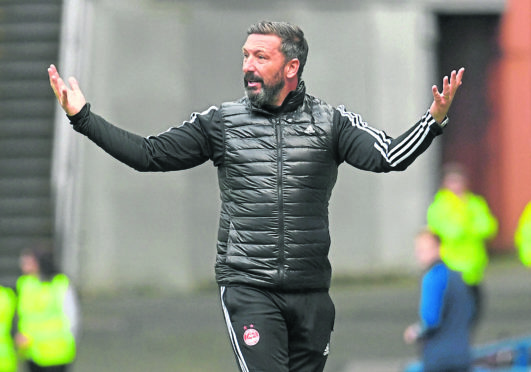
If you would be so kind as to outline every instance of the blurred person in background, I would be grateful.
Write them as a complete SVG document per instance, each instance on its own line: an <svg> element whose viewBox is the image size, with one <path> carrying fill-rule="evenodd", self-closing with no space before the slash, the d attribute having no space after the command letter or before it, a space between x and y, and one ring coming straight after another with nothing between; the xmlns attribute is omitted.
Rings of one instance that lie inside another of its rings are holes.
<svg viewBox="0 0 531 372"><path fill-rule="evenodd" d="M481 284L484 278L484 273L489 261L486 245L486 241L495 237L498 227L498 221L491 212L486 200L481 196L473 193L469 190L467 174L463 165L452 163L444 166L441 186L427 210L427 223L430 229L441 238L441 258L451 269L462 272L464 282L472 288L477 304L477 320L482 312L484 303L484 294Z"/></svg>
<svg viewBox="0 0 531 372"><path fill-rule="evenodd" d="M16 372L17 368L17 357L13 339L13 325L16 308L16 297L15 293L11 288L2 286L0 284L0 372Z"/></svg>
<svg viewBox="0 0 531 372"><path fill-rule="evenodd" d="M517 228L515 234L515 243L518 255L521 261L526 267L531 268L531 202L528 202L521 215L519 219Z"/></svg>
<svg viewBox="0 0 531 372"><path fill-rule="evenodd" d="M446 116L465 70L452 71L450 78L444 76L442 93L432 86L433 102L417 123L399 137L393 138L367 125L359 115L349 111L343 106L333 107L308 94L301 77L308 53L308 45L301 29L288 23L263 21L251 26L242 49L245 97L192 115L190 120L159 135L143 137L118 128L92 112L76 80L69 78L69 89L53 65L48 70L51 86L75 130L85 135L115 158L139 171L174 171L195 167L210 159L218 170L221 204L215 269L223 313L238 366L241 371L323 371L330 349L330 338L334 323L335 309L329 294L331 270L328 254L330 243L328 219L328 204L340 164L344 162L360 169L376 172L403 171L418 157L442 131L448 120Z"/></svg>
<svg viewBox="0 0 531 372"><path fill-rule="evenodd" d="M420 346L423 372L464 372L469 371L471 366L470 331L475 311L475 302L470 287L464 283L461 273L452 270L441 260L440 249L440 238L429 230L425 229L418 233L415 239L415 255L418 263L424 271L421 281L419 308L419 321L407 327L403 335L404 341L409 344L417 342Z"/></svg>
<svg viewBox="0 0 531 372"><path fill-rule="evenodd" d="M22 274L17 281L17 290L18 302L17 306L18 320L18 332L15 337L19 353L26 362L29 372L65 372L75 359L76 353L76 339L79 327L79 311L77 297L72 285L66 275L56 270L51 249L47 244L40 244L33 249L25 250L20 257L20 265Z"/></svg>

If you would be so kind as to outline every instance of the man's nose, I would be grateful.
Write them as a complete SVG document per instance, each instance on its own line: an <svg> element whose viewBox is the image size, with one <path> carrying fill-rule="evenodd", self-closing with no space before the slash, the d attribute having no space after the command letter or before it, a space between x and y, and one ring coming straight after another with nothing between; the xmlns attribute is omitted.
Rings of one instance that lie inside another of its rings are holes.
<svg viewBox="0 0 531 372"><path fill-rule="evenodd" d="M256 70L255 69L254 63L251 57L246 57L248 58L244 58L243 62L242 69L244 73L251 71L251 72Z"/></svg>

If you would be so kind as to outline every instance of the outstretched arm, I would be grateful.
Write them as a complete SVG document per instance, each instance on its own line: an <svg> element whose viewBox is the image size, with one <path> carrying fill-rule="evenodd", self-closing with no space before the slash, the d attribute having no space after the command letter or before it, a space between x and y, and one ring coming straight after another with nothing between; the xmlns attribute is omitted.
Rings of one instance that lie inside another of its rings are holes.
<svg viewBox="0 0 531 372"><path fill-rule="evenodd" d="M71 89L69 89L59 74L55 66L52 64L48 69L50 84L54 92L56 97L64 111L69 115L72 116L78 113L86 103L86 100L75 78L71 77L68 79Z"/></svg>
<svg viewBox="0 0 531 372"><path fill-rule="evenodd" d="M443 88L442 93L439 93L437 85L432 85L432 91L434 99L429 111L435 120L439 123L443 121L450 107L456 93L462 83L462 79L465 69L461 67L457 73L454 69L451 73L450 80L447 75L443 79Z"/></svg>
<svg viewBox="0 0 531 372"><path fill-rule="evenodd" d="M208 160L210 155L208 139L204 132L203 123L212 124L218 111L210 109L200 114L193 114L191 120L184 123L178 127L174 127L156 136L144 137L113 125L100 116L92 112L75 78L69 78L70 89L64 82L53 64L48 69L50 84L61 106L68 116L74 130L86 136L113 157L139 171L165 171L187 169L198 165Z"/></svg>

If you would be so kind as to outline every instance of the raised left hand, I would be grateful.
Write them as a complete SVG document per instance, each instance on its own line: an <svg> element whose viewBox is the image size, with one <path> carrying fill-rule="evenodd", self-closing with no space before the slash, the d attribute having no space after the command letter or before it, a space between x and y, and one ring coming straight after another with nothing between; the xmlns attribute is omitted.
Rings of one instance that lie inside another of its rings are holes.
<svg viewBox="0 0 531 372"><path fill-rule="evenodd" d="M462 83L462 78L465 70L462 66L457 73L454 69L451 74L449 79L447 75L443 79L443 86L442 93L439 93L438 87L435 85L432 86L432 91L434 99L429 111L435 120L439 123L443 121L448 112L452 102L458 89Z"/></svg>

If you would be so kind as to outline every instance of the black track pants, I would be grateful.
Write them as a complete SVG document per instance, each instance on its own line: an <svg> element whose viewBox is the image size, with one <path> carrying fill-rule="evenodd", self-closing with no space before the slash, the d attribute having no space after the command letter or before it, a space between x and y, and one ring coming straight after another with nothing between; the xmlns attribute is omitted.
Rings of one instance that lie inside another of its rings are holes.
<svg viewBox="0 0 531 372"><path fill-rule="evenodd" d="M220 287L221 305L238 366L241 372L267 372L316 372L323 371L330 348L330 339L335 317L335 308L327 291L321 291L297 293L274 292L252 287L238 286L236 287Z"/></svg>

